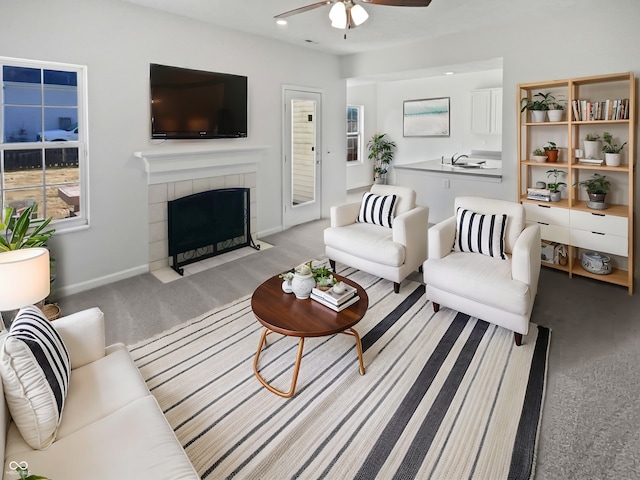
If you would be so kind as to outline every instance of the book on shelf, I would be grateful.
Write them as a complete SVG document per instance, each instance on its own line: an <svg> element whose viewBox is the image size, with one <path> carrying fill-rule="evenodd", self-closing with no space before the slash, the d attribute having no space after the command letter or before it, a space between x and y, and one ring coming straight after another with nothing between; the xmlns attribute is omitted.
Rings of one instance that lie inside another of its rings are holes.
<svg viewBox="0 0 640 480"><path fill-rule="evenodd" d="M527 188L527 198L532 200L541 201L550 201L550 189L531 188Z"/></svg>
<svg viewBox="0 0 640 480"><path fill-rule="evenodd" d="M311 299L337 312L339 312L358 302L361 298L357 295L352 296L348 300L344 302L339 305L336 305L328 301L323 297L318 296L312 291L311 295Z"/></svg>
<svg viewBox="0 0 640 480"><path fill-rule="evenodd" d="M571 105L573 112L574 120L579 121L617 120L629 119L629 98L625 99L608 99L600 101L591 101L576 99L572 100Z"/></svg>
<svg viewBox="0 0 640 480"><path fill-rule="evenodd" d="M603 164L603 160L597 159L593 159L579 158L578 161L579 164L594 165L601 165Z"/></svg>
<svg viewBox="0 0 640 480"><path fill-rule="evenodd" d="M336 293L333 287L328 290L321 290L315 287L312 289L312 293L318 297L334 305L340 305L346 302L352 298L357 292L356 288L349 285L345 283L345 291L341 293Z"/></svg>

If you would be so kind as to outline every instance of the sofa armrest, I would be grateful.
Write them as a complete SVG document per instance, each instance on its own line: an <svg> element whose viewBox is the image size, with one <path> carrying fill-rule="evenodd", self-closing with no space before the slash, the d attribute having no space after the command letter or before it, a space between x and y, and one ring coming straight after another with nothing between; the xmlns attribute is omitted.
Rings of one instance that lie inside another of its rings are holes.
<svg viewBox="0 0 640 480"><path fill-rule="evenodd" d="M95 307L90 309L85 310L66 316L60 318L52 322L52 324L61 337L69 353L72 370L85 365L105 356L105 341L104 314L99 308Z"/></svg>
<svg viewBox="0 0 640 480"><path fill-rule="evenodd" d="M349 225L355 223L356 219L358 216L361 202L346 204L331 207L330 212L330 227L339 227Z"/></svg>
<svg viewBox="0 0 640 480"><path fill-rule="evenodd" d="M512 278L528 285L533 295L537 293L538 280L541 266L540 260L541 256L541 237L539 224L532 224L527 226L521 233L514 246L512 254Z"/></svg>
<svg viewBox="0 0 640 480"><path fill-rule="evenodd" d="M440 259L448 255L451 251L455 240L456 226L456 217L450 217L429 228L428 233L428 245L430 258Z"/></svg>
<svg viewBox="0 0 640 480"><path fill-rule="evenodd" d="M394 242L402 244L405 248L406 255L405 262L409 264L422 263L427 257L428 207L420 206L416 206L415 208L394 218L392 226L392 238Z"/></svg>

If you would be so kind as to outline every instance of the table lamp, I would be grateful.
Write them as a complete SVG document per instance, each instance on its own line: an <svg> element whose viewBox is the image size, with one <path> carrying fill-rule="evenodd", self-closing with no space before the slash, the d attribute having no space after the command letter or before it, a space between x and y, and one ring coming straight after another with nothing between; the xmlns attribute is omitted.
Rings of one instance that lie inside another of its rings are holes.
<svg viewBox="0 0 640 480"><path fill-rule="evenodd" d="M15 310L30 305L40 302L50 294L50 274L49 251L45 248L27 248L0 253L0 312ZM4 324L0 313L0 321Z"/></svg>

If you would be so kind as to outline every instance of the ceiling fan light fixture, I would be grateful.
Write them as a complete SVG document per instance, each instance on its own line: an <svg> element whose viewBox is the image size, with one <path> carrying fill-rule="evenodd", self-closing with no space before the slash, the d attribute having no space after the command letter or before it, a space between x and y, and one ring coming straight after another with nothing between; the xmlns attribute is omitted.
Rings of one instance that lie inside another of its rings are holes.
<svg viewBox="0 0 640 480"><path fill-rule="evenodd" d="M347 18L346 5L341 1L339 1L334 4L329 13L329 17L332 23L331 24L332 27L340 29L345 29L347 26Z"/></svg>
<svg viewBox="0 0 640 480"><path fill-rule="evenodd" d="M355 26L359 26L367 20L369 16L363 7L355 3L350 9L351 17Z"/></svg>

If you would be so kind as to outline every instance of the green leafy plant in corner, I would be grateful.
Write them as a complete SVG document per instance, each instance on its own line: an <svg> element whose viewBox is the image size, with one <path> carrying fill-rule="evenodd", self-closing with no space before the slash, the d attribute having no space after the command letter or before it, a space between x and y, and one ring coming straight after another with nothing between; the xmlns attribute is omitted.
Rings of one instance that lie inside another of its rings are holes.
<svg viewBox="0 0 640 480"><path fill-rule="evenodd" d="M23 468L19 466L16 468L16 472L18 473L20 480L51 480L47 477L33 474L29 474L28 468Z"/></svg>
<svg viewBox="0 0 640 480"><path fill-rule="evenodd" d="M603 153L615 154L619 154L623 148L627 143L626 141L621 145L614 144L612 134L608 132L603 133L604 144L602 148Z"/></svg>
<svg viewBox="0 0 640 480"><path fill-rule="evenodd" d="M0 252L7 251L44 246L55 232L55 229L46 229L53 218L43 219L31 219L37 208L37 203L26 208L19 216L14 214L14 209L11 207L5 207L0 218Z"/></svg>
<svg viewBox="0 0 640 480"><path fill-rule="evenodd" d="M584 187L588 194L605 194L611 189L611 184L609 180L606 180L606 176L596 173L590 178L573 185L575 186Z"/></svg>
<svg viewBox="0 0 640 480"><path fill-rule="evenodd" d="M542 148L546 151L551 150L556 150L558 149L556 143L552 142L553 141L548 141L547 144Z"/></svg>
<svg viewBox="0 0 640 480"><path fill-rule="evenodd" d="M545 151L539 147L532 152L534 156L543 156L545 155Z"/></svg>
<svg viewBox="0 0 640 480"><path fill-rule="evenodd" d="M368 159L372 160L374 164L374 177L379 177L387 173L389 164L393 161L394 154L393 150L396 146L395 142L386 139L386 134L375 134L369 142L368 141L367 147L369 151Z"/></svg>
<svg viewBox="0 0 640 480"><path fill-rule="evenodd" d="M545 111L550 109L550 104L555 104L555 97L549 93L538 92L531 98L525 97L521 99L521 113L525 110L534 110Z"/></svg>
<svg viewBox="0 0 640 480"><path fill-rule="evenodd" d="M558 177L566 172L557 169L547 170L547 178L553 177L553 182L546 184L551 192L559 192L559 187L568 185L564 182L558 182Z"/></svg>

